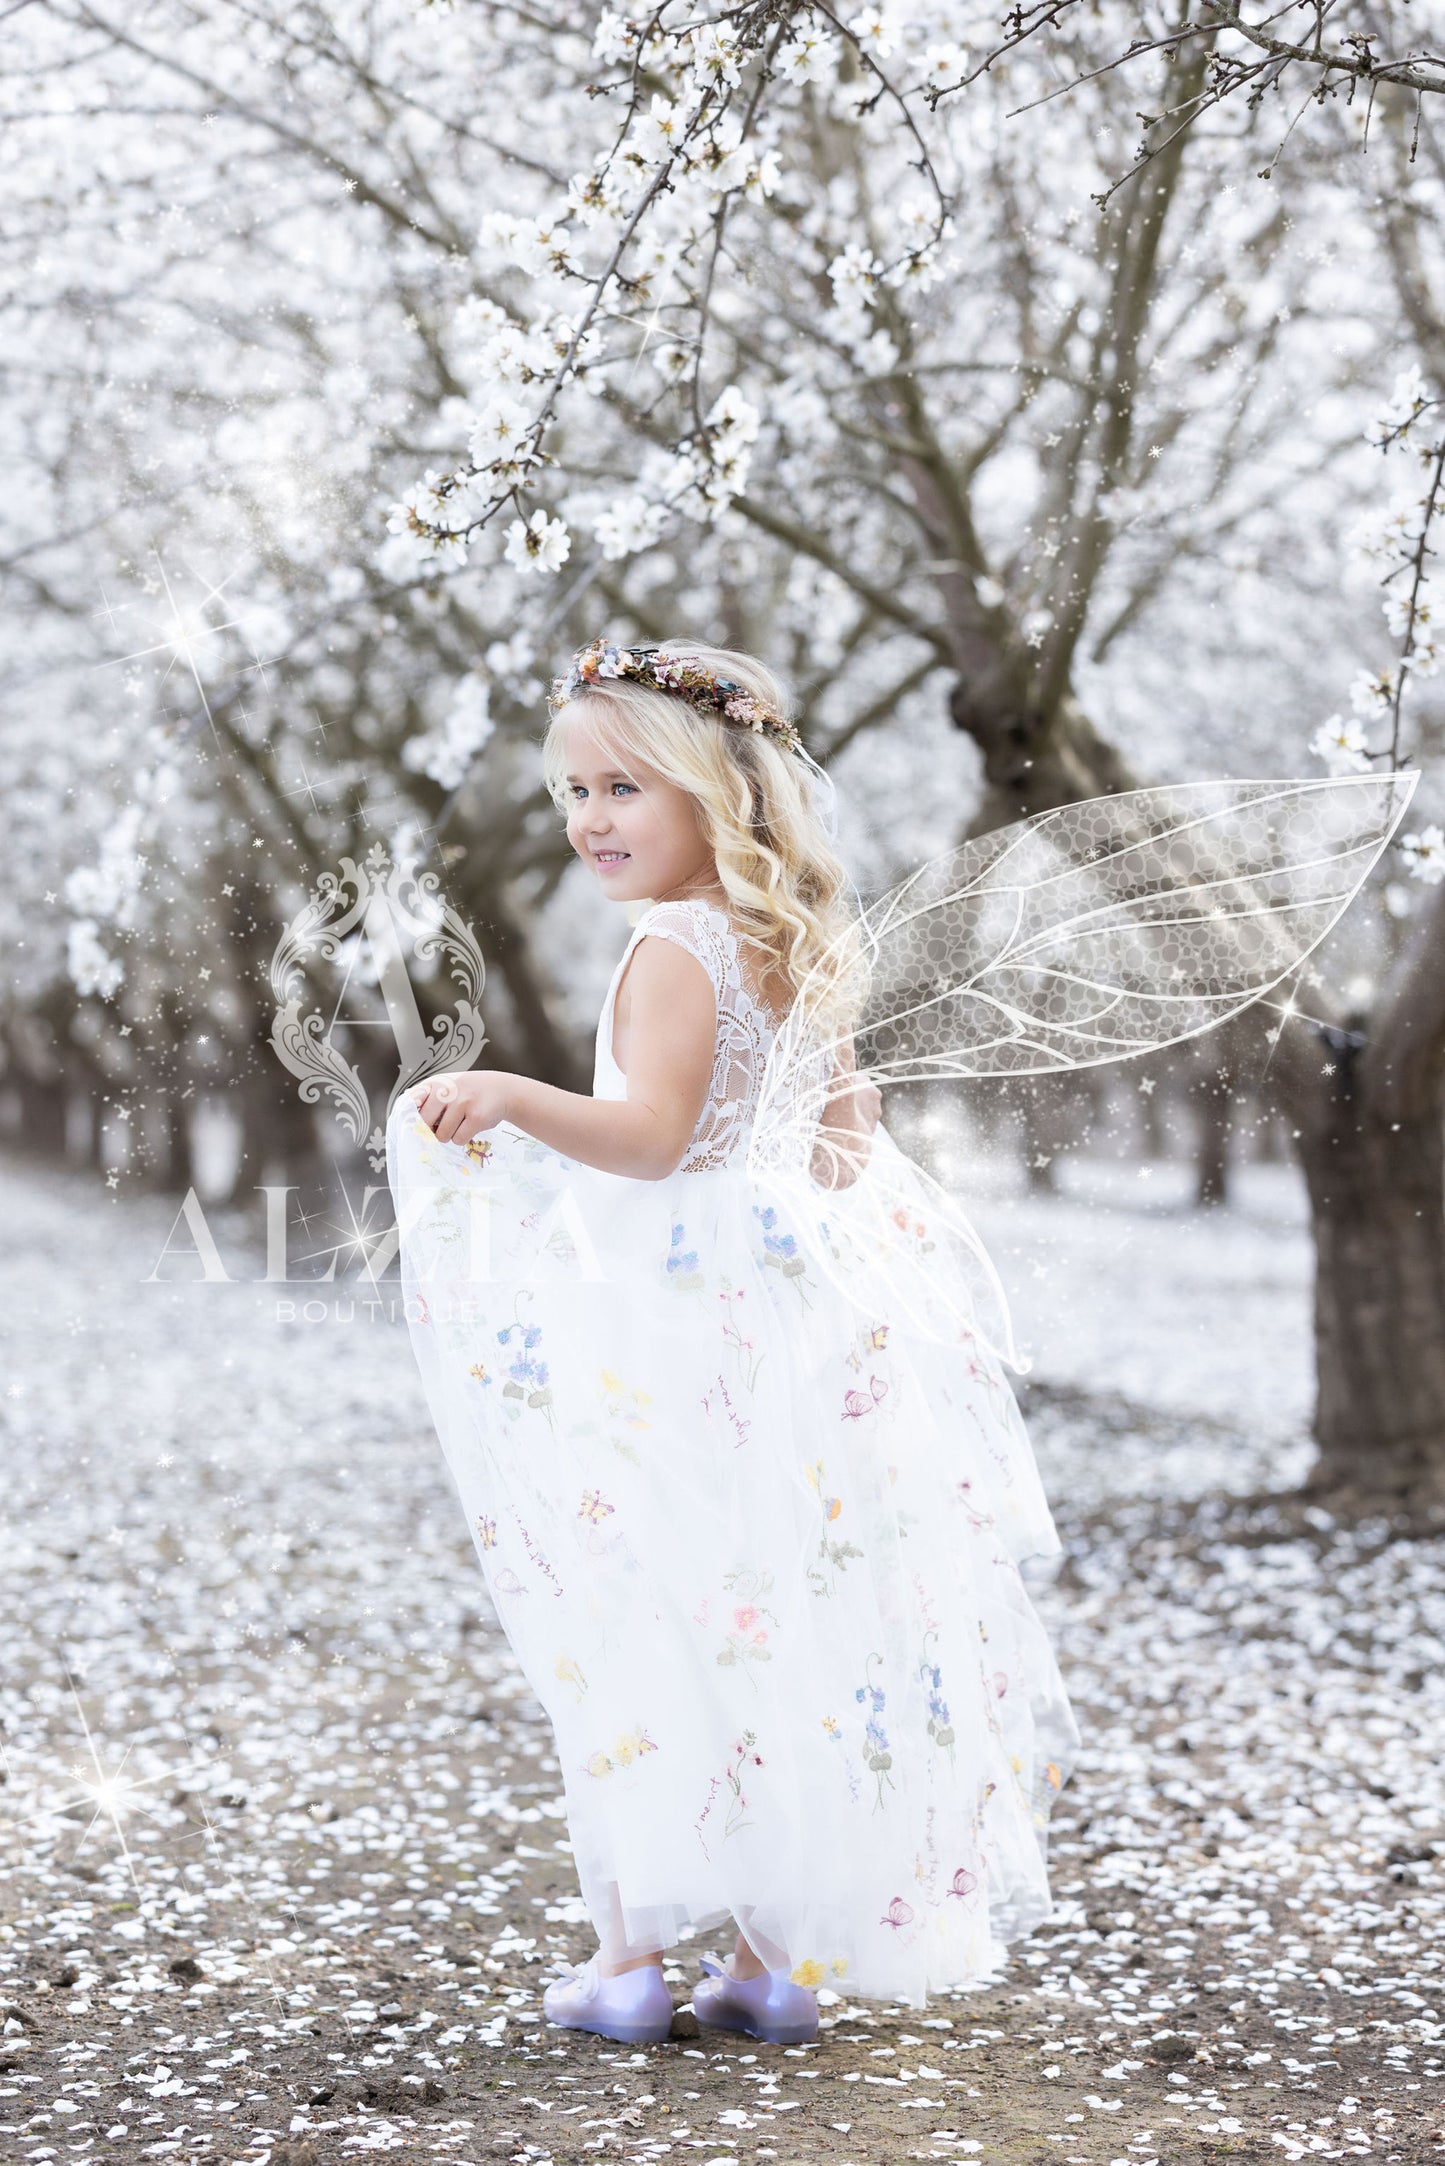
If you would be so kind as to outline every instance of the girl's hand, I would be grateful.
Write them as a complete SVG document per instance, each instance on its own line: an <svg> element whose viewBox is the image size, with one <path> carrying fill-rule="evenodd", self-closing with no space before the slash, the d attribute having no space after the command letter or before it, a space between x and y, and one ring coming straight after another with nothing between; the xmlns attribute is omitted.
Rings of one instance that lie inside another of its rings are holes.
<svg viewBox="0 0 1445 2166"><path fill-rule="evenodd" d="M821 1186L834 1189L850 1186L862 1175L871 1154L871 1136L881 1117L882 1094L872 1080L855 1077L851 1041L839 1051L829 1088L830 1094L821 1119L811 1167L812 1178Z"/></svg>
<svg viewBox="0 0 1445 2166"><path fill-rule="evenodd" d="M855 1083L833 1103L839 1110L839 1125L850 1128L857 1133L871 1133L880 1120L883 1104L881 1092L871 1080L863 1079Z"/></svg>
<svg viewBox="0 0 1445 2166"><path fill-rule="evenodd" d="M416 1088L417 1111L442 1142L467 1142L511 1117L512 1090L516 1079L508 1072L485 1070L436 1075Z"/></svg>

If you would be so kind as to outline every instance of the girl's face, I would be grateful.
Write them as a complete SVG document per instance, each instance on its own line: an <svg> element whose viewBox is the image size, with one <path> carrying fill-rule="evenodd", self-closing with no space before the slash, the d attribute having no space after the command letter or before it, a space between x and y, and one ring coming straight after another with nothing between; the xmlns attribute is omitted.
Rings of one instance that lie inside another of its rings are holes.
<svg viewBox="0 0 1445 2166"><path fill-rule="evenodd" d="M681 889L717 884L716 863L701 833L695 799L646 766L636 765L624 773L592 736L585 695L567 708L566 739L567 836L574 850L591 869L605 895L617 900L663 899Z"/></svg>

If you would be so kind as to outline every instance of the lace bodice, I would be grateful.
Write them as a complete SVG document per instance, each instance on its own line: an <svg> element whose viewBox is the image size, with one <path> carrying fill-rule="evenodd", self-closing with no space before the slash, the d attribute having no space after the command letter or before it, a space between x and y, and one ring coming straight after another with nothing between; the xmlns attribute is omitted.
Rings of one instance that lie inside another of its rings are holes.
<svg viewBox="0 0 1445 2166"><path fill-rule="evenodd" d="M617 991L634 946L645 934L666 938L689 950L706 968L716 997L717 1031L708 1096L679 1171L688 1172L719 1168L746 1153L767 1057L782 1018L771 1014L745 983L739 940L724 910L701 897L654 903L639 920L613 974L598 1026L594 1080L594 1097L625 1099L628 1085L612 1054L612 1024Z"/></svg>

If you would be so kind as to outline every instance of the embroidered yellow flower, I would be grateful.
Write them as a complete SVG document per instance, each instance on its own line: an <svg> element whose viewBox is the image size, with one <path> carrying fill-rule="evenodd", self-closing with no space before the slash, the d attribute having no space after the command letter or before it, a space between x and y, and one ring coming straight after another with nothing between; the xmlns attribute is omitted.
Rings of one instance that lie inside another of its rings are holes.
<svg viewBox="0 0 1445 2166"><path fill-rule="evenodd" d="M603 1777L621 1767L626 1767L643 1754L659 1749L643 1728L618 1736L610 1754L601 1751L594 1753L586 1763L587 1772L598 1777Z"/></svg>
<svg viewBox="0 0 1445 2166"><path fill-rule="evenodd" d="M608 1413L622 1421L625 1426L637 1429L648 1429L651 1424L646 1412L653 1402L653 1395L641 1387L629 1387L609 1368L599 1370L599 1383L608 1402Z"/></svg>
<svg viewBox="0 0 1445 2166"><path fill-rule="evenodd" d="M586 1677L574 1658L566 1654L559 1654L554 1661L554 1674L561 1682L569 1682L575 1687L579 1701L588 1689Z"/></svg>
<svg viewBox="0 0 1445 2166"><path fill-rule="evenodd" d="M816 1959L806 1959L795 1966L790 1973L790 1981L809 1990L821 1984L825 1975L824 1965Z"/></svg>
<svg viewBox="0 0 1445 2166"><path fill-rule="evenodd" d="M496 1523L494 1519L484 1516L479 1518L478 1525L481 1542L483 1549L489 1549L496 1545Z"/></svg>

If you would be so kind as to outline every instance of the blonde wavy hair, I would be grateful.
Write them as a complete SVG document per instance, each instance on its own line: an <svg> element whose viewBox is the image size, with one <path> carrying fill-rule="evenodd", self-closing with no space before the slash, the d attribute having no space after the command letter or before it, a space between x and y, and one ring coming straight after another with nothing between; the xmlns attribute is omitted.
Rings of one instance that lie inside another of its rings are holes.
<svg viewBox="0 0 1445 2166"><path fill-rule="evenodd" d="M682 698L622 677L589 683L554 712L541 744L545 783L559 810L567 810L565 723L584 703L596 740L622 772L643 765L693 797L739 937L758 956L782 970L813 1024L831 1038L851 1030L866 997L868 970L849 878L818 813L816 769L767 734L700 710ZM734 681L780 716L793 720L793 703L781 683L761 661L741 652L692 641L668 640L658 651Z"/></svg>

